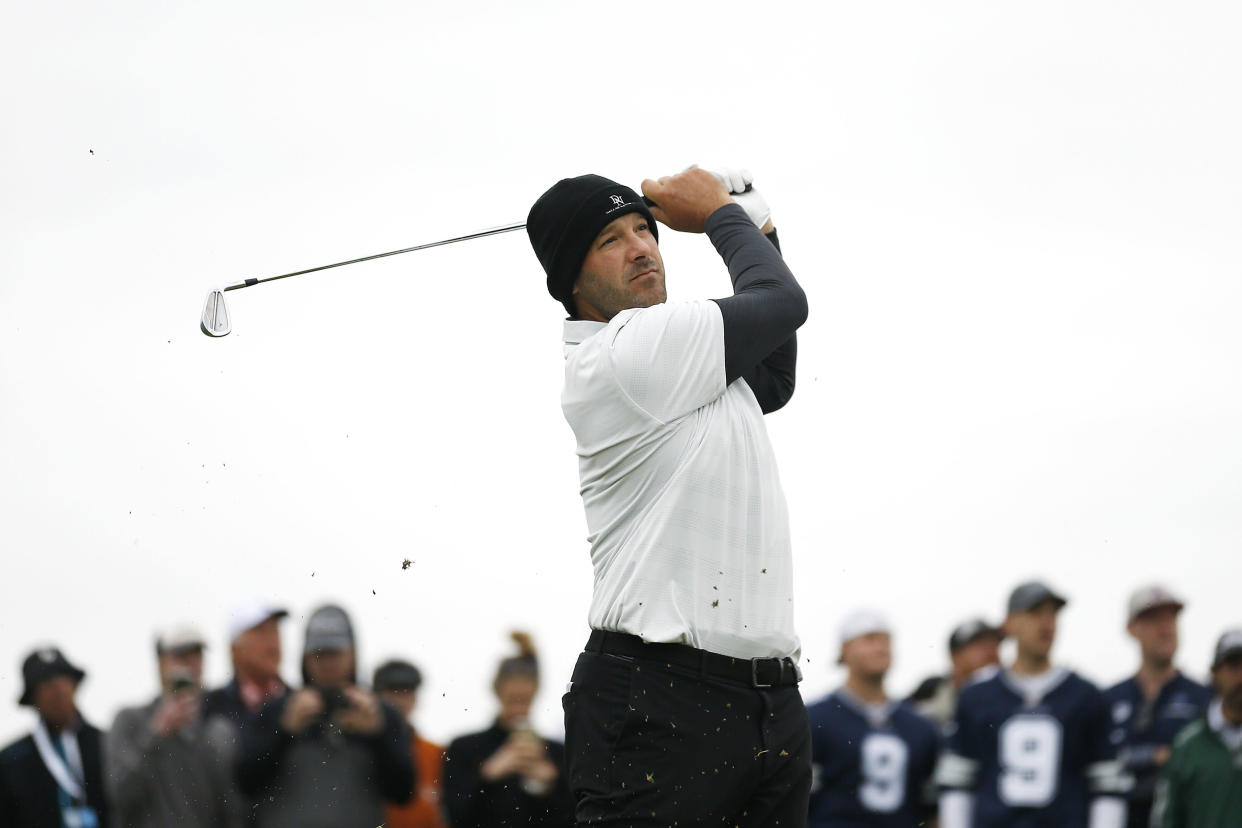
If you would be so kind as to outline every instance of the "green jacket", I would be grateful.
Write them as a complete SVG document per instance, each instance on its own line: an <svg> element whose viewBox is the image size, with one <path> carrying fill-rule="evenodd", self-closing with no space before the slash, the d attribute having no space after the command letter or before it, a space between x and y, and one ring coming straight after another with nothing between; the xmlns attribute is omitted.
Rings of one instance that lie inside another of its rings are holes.
<svg viewBox="0 0 1242 828"><path fill-rule="evenodd" d="M1242 752L1232 753L1202 718L1186 726L1175 739L1171 756L1158 783L1151 825L1155 828L1229 828L1242 825Z"/></svg>

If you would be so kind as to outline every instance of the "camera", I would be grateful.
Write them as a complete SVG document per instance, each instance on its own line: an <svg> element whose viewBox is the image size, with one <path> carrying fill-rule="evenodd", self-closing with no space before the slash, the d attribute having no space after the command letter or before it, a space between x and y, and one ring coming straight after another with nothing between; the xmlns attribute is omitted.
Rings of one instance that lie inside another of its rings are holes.
<svg viewBox="0 0 1242 828"><path fill-rule="evenodd" d="M169 683L171 691L176 693L197 688L197 683L193 675L187 671L178 671L169 676Z"/></svg>
<svg viewBox="0 0 1242 828"><path fill-rule="evenodd" d="M350 707L350 701L341 688L335 687L319 688L319 692L324 702L324 715L329 716L337 712L342 711Z"/></svg>

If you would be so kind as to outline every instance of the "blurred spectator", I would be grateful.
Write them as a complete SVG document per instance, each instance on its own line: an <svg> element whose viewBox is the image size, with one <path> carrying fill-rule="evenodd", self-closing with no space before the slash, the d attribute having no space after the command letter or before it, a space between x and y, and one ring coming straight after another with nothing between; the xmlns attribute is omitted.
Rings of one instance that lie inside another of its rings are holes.
<svg viewBox="0 0 1242 828"><path fill-rule="evenodd" d="M156 654L161 693L148 704L121 710L105 740L105 768L113 821L124 828L237 828L244 812L233 776L232 725L222 717L203 718L201 705L204 638L192 627L174 627L157 635Z"/></svg>
<svg viewBox="0 0 1242 828"><path fill-rule="evenodd" d="M807 709L811 728L814 781L810 801L810 828L850 825L873 825L885 828L914 828L925 823L934 811L934 793L929 787L939 748L939 735L935 725L915 712L909 704L889 699L884 687L885 677L892 664L891 629L886 619L878 613L864 610L853 613L843 621L840 633L841 648L839 660L849 670L844 686Z"/></svg>
<svg viewBox="0 0 1242 828"><path fill-rule="evenodd" d="M1213 828L1227 826L1242 826L1242 627L1225 632L1218 641L1212 667L1212 680L1215 696L1205 716L1188 726L1176 737L1171 754L1158 785L1152 824L1155 828Z"/></svg>
<svg viewBox="0 0 1242 828"><path fill-rule="evenodd" d="M234 676L227 685L207 693L203 700L204 718L224 714L240 728L255 718L265 703L286 693L287 687L279 675L282 656L279 621L288 616L287 611L257 600L248 600L235 607L229 621L229 636Z"/></svg>
<svg viewBox="0 0 1242 828"><path fill-rule="evenodd" d="M538 663L532 641L526 633L514 632L511 636L521 649L518 656L501 660L492 686L500 706L499 716L488 730L454 739L445 754L444 805L451 828L499 828L503 826L570 826L573 822L573 805L564 774L564 749L561 743L539 738L529 723L530 708L539 686Z"/></svg>
<svg viewBox="0 0 1242 828"><path fill-rule="evenodd" d="M84 720L76 708L75 693L86 673L70 663L58 649L49 647L34 651L23 663L24 690L18 704L33 706L39 717L33 734L17 741L0 751L0 826L19 828L106 828L108 824L101 759L103 734Z"/></svg>
<svg viewBox="0 0 1242 828"><path fill-rule="evenodd" d="M1137 674L1106 691L1114 728L1109 736L1123 764L1136 781L1128 796L1128 827L1145 828L1149 825L1154 791L1160 769L1168 760L1173 739L1188 723L1202 714L1211 698L1211 690L1180 674L1174 663L1179 641L1178 617L1185 604L1162 586L1151 586L1137 590L1128 602L1127 631L1139 644L1141 661Z"/></svg>
<svg viewBox="0 0 1242 828"><path fill-rule="evenodd" d="M922 715L933 721L943 733L952 722L960 690L976 671L999 664L999 646L1002 639L1001 631L979 618L960 623L952 632L949 639L951 670L947 676L933 676L923 681L909 698Z"/></svg>
<svg viewBox="0 0 1242 828"><path fill-rule="evenodd" d="M1110 720L1102 692L1073 671L1053 665L1051 658L1060 612L1067 601L1041 581L1020 584L1009 596L1004 630L1017 644L1014 664L968 683L961 693L947 751L940 761L936 777L947 790L941 798L940 821L942 828L1011 828L1036 825L1063 828L1122 828L1125 823L1125 780L1108 739Z"/></svg>
<svg viewBox="0 0 1242 828"><path fill-rule="evenodd" d="M421 673L414 665L404 661L394 660L382 664L374 673L372 687L376 694L400 713L405 721L417 771L417 780L414 793L409 802L402 804L389 804L386 809L385 828L445 828L446 824L440 809L442 771L444 748L421 737L412 724L412 716L417 704L417 695L422 682Z"/></svg>
<svg viewBox="0 0 1242 828"><path fill-rule="evenodd" d="M375 828L384 822L383 801L405 802L412 795L414 771L409 742L399 714L356 683L356 659L354 635L349 618L341 608L330 604L314 611L308 620L302 667L304 688L267 703L256 720L242 732L243 753L237 774L244 793L256 797L255 823L261 828Z"/></svg>

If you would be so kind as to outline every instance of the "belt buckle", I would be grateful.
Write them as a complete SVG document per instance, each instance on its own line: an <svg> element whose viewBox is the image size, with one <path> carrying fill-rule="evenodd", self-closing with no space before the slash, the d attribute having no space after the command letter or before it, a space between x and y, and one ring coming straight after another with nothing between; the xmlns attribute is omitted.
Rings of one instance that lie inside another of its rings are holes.
<svg viewBox="0 0 1242 828"><path fill-rule="evenodd" d="M771 683L761 683L758 676L759 662L764 661L772 661L772 658L751 658L752 687L757 689L770 688L775 685ZM778 676L783 676L783 672L784 664L777 658L779 670Z"/></svg>

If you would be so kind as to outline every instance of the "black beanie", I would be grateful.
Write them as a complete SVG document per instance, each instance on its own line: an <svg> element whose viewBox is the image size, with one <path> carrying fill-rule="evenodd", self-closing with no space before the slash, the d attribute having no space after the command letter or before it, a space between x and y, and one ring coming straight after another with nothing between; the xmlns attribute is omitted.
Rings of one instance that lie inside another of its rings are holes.
<svg viewBox="0 0 1242 828"><path fill-rule="evenodd" d="M658 231L654 217L644 200L631 189L604 177L590 174L560 180L538 199L529 212L526 227L532 246L547 275L547 289L552 296L562 302L570 314L574 313L572 290L592 241L606 225L627 213L640 212L647 218L653 236L658 241Z"/></svg>

